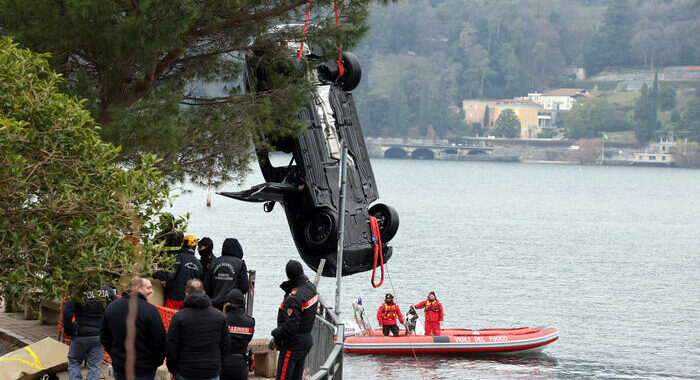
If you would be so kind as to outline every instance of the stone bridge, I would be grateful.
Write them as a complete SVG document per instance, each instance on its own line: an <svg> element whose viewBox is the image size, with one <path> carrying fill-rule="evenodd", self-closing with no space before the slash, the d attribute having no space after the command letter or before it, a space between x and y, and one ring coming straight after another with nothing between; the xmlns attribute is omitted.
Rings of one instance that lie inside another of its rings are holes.
<svg viewBox="0 0 700 380"><path fill-rule="evenodd" d="M469 157L483 156L491 153L495 149L485 142L473 142L465 144L433 143L422 143L417 141L407 142L381 141L368 141L368 148L371 152L370 155L388 158L434 159L461 159Z"/></svg>

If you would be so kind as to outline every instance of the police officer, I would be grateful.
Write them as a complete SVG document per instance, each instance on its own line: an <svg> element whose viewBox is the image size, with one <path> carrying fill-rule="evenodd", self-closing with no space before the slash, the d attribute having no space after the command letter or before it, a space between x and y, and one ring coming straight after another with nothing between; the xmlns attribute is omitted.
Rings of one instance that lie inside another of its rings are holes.
<svg viewBox="0 0 700 380"><path fill-rule="evenodd" d="M228 294L228 302L224 306L230 340L230 353L224 360L221 376L221 380L227 380L248 379L248 367L246 355L248 345L254 335L255 319L245 314L245 298L242 292L238 289L234 288Z"/></svg>
<svg viewBox="0 0 700 380"><path fill-rule="evenodd" d="M277 323L278 327L272 331L273 338L270 342L270 349L277 348L280 352L278 360L276 379L301 380L304 369L304 361L313 344L311 333L314 323L318 302L318 294L316 288L304 274L302 266L297 260L290 260L285 268L288 281L283 282L280 287L285 291L284 299L278 311Z"/></svg>
<svg viewBox="0 0 700 380"><path fill-rule="evenodd" d="M106 306L116 299L115 290L106 285L101 288L95 289L85 292L82 296L74 295L72 300L66 303L63 309L62 322L65 334L71 338L68 356L68 367L70 380L82 380L81 363L85 360L88 371L87 380L98 380L100 376L100 367L105 349L100 342L100 329Z"/></svg>

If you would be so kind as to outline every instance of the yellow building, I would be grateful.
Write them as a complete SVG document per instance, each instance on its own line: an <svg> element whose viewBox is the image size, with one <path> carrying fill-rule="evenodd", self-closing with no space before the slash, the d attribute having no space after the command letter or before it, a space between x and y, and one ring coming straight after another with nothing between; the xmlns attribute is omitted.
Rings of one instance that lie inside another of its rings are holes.
<svg viewBox="0 0 700 380"><path fill-rule="evenodd" d="M463 100L463 104L462 108L464 113L464 120L466 124L473 123L482 123L486 107L488 106L490 111L489 120L489 125L492 126L494 121L493 119L494 111L494 107L497 101L491 100Z"/></svg>
<svg viewBox="0 0 700 380"><path fill-rule="evenodd" d="M537 138L537 134L539 130L538 113L543 109L540 105L526 100L507 99L503 100L500 100L495 103L494 110L493 121L497 120L501 112L507 109L511 109L515 114L519 120L521 125L521 138Z"/></svg>

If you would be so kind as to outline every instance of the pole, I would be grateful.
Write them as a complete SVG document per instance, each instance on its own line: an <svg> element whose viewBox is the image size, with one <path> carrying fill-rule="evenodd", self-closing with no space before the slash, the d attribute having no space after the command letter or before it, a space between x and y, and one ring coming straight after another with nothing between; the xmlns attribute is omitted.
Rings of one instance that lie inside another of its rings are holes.
<svg viewBox="0 0 700 380"><path fill-rule="evenodd" d="M605 141L607 137L607 136L605 132L603 132L602 147L601 153L601 157L600 164L603 165L604 161L604 155Z"/></svg>
<svg viewBox="0 0 700 380"><path fill-rule="evenodd" d="M335 307L334 311L338 317L340 314L340 302L342 278L343 255L344 235L345 203L345 197L347 173L347 160L348 148L342 139L341 141L342 149L340 167L341 172L340 181L339 211L338 213L339 217L338 230L337 261L336 270L336 292Z"/></svg>

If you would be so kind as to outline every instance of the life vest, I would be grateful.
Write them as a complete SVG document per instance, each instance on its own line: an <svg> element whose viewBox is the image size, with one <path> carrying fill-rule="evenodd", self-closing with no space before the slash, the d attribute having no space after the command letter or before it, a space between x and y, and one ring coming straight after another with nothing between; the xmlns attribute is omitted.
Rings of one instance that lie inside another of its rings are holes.
<svg viewBox="0 0 700 380"><path fill-rule="evenodd" d="M384 308L382 312L382 319L386 321L395 321L396 317L397 317L397 312L396 314L397 307L395 303L388 305L385 301L384 306Z"/></svg>
<svg viewBox="0 0 700 380"><path fill-rule="evenodd" d="M427 312L433 312L438 313L440 312L440 308L437 300L433 301L428 300L426 301L425 310Z"/></svg>

